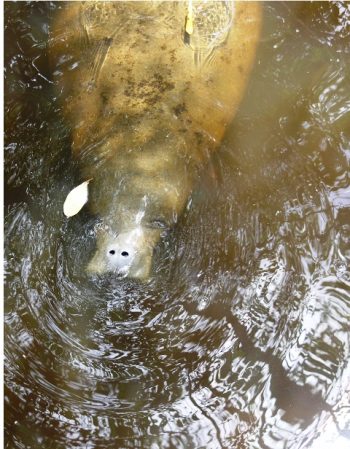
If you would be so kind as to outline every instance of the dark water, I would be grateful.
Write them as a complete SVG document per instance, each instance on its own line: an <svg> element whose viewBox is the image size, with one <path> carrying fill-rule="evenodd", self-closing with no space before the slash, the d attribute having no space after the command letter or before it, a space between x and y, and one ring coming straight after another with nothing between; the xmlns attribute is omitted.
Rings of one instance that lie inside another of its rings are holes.
<svg viewBox="0 0 350 449"><path fill-rule="evenodd" d="M91 283L83 269L94 244L95 220L86 211L67 222L62 213L62 203L79 175L70 158L69 130L61 118L59 95L54 91L47 59L48 28L59 4L47 2L5 3L5 283L5 426L6 448L182 448L233 449L350 447L350 272L350 198L349 175L350 143L350 3L265 3L263 31L252 77L243 104L221 148L199 180L190 206L176 227L157 250L153 280L144 286L128 281Z"/></svg>

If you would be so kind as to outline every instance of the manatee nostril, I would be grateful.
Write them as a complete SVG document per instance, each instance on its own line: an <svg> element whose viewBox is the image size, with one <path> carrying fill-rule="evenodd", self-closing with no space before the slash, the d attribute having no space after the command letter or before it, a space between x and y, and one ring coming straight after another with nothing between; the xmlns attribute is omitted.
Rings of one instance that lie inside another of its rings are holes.
<svg viewBox="0 0 350 449"><path fill-rule="evenodd" d="M129 253L125 251L124 251L120 254L125 257L129 256Z"/></svg>
<svg viewBox="0 0 350 449"><path fill-rule="evenodd" d="M110 249L109 254L114 255L115 254L115 250L111 250Z"/></svg>

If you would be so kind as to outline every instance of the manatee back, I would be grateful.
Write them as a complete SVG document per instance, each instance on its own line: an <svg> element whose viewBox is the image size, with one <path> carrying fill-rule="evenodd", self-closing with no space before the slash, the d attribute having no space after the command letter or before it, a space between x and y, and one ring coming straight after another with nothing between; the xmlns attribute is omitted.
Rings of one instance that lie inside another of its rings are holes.
<svg viewBox="0 0 350 449"><path fill-rule="evenodd" d="M51 41L51 54L59 87L65 91L64 111L73 128L73 150L78 153L107 139L109 147L105 152L131 145L142 145L154 136L155 130L162 129L182 136L190 151L195 153L194 147L213 146L222 139L226 126L232 119L243 96L255 54L261 24L261 8L257 2L201 2L192 1L193 30L187 34L186 18L189 12L187 2L72 2L62 8L54 23Z"/></svg>

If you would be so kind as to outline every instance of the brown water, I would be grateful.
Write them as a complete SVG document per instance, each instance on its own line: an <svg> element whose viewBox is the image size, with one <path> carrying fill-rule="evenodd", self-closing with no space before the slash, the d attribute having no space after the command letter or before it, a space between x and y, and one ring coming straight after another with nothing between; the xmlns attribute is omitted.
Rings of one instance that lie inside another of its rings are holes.
<svg viewBox="0 0 350 449"><path fill-rule="evenodd" d="M61 119L59 97L54 91L47 62L47 42L50 23L59 4L48 2L5 3L5 228L6 244L5 279L5 424L6 448L204 448L208 449L313 448L329 424L334 424L343 444L350 444L350 318L350 198L349 175L350 143L350 3L265 3L263 32L252 77L243 104L221 148L199 181L190 205L180 222L157 250L153 281L143 286L128 281L92 283L82 270L93 247L95 218L86 211L68 222L62 215L62 203L79 175L70 158L69 130Z"/></svg>

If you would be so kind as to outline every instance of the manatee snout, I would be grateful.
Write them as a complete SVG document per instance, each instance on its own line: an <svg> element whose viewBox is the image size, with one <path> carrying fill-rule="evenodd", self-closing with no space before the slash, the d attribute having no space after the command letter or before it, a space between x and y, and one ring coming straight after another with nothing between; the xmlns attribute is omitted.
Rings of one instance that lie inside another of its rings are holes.
<svg viewBox="0 0 350 449"><path fill-rule="evenodd" d="M139 226L123 231L117 235L114 235L105 231L100 231L97 239L95 252L87 267L88 274L95 274L102 275L108 273L114 273L121 276L143 281L148 280L150 276L152 267L154 248L160 238L160 232L156 230L146 228L142 226Z"/></svg>

